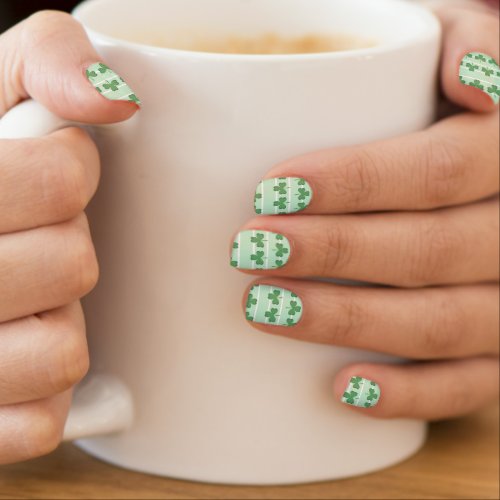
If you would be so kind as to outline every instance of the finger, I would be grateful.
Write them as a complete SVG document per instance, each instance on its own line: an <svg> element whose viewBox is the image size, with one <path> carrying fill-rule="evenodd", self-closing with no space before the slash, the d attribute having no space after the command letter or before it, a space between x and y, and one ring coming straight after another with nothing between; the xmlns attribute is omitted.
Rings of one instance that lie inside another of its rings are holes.
<svg viewBox="0 0 500 500"><path fill-rule="evenodd" d="M258 186L256 196L265 196L256 200L257 213L270 214L286 213L298 210L301 200L306 206L304 214L323 214L388 210L420 210L459 204L484 198L498 192L499 170L499 120L496 114L478 116L470 113L454 116L437 123L426 130L393 139L376 142L361 146L329 149L310 153L287 160L271 169L263 183ZM312 196L305 190L301 199L297 181L291 181L283 193L279 191L279 182L274 180L281 177L302 178L308 182ZM280 207L278 201L284 197L285 206Z"/></svg>
<svg viewBox="0 0 500 500"><path fill-rule="evenodd" d="M43 311L54 309L74 301L86 294L96 285L98 274L98 267L95 253L92 243L86 217L82 215L71 221L51 226L0 236L0 323Z"/></svg>
<svg viewBox="0 0 500 500"><path fill-rule="evenodd" d="M86 69L101 60L92 46L82 26L68 14L54 11L41 11L14 27L0 37L0 73L3 77L0 81L0 116L21 100L31 97L40 102L53 112L65 119L88 123L110 123L124 120L132 116L138 108L133 102L122 100L111 100L104 98L87 78Z"/></svg>
<svg viewBox="0 0 500 500"><path fill-rule="evenodd" d="M63 435L64 427L71 401L71 390L51 397L51 398L8 406L0 406L0 458L0 464L6 464L26 460L47 454L54 450L60 443Z"/></svg>
<svg viewBox="0 0 500 500"><path fill-rule="evenodd" d="M450 358L499 353L498 318L499 289L497 285L483 285L419 289L413 290L334 285L312 281L273 279L262 279L253 283L245 296L243 306L250 324L260 331L308 342L330 344L343 347L351 347L416 359L429 359ZM284 290L291 290L296 296L296 314L290 314L291 308ZM267 311L272 312L275 307L274 318Z"/></svg>
<svg viewBox="0 0 500 500"><path fill-rule="evenodd" d="M0 233L19 231L57 223L72 219L82 212L96 191L100 172L100 164L97 148L86 132L79 128L67 128L38 139L5 140L2 144L2 154L0 158Z"/></svg>
<svg viewBox="0 0 500 500"><path fill-rule="evenodd" d="M446 35L443 42L443 50L441 76L443 89L447 98L459 105L475 111L493 111L500 100L500 85L499 48L498 44L499 36L499 23L498 14L473 10L469 8L451 8L447 6L436 11L442 22ZM471 54L470 58L465 56Z"/></svg>
<svg viewBox="0 0 500 500"><path fill-rule="evenodd" d="M0 324L0 406L42 399L62 392L70 388L81 380L87 372L89 363L84 320L80 304L76 301L70 305L38 315Z"/></svg>
<svg viewBox="0 0 500 500"><path fill-rule="evenodd" d="M340 402L345 392L359 391L349 383L352 377L357 376L377 383L380 389L379 403L369 408L356 407L360 394L354 395L354 404L345 405L371 417L390 418L400 417L433 420L462 416L498 398L499 382L498 370L499 366L498 359L484 357L459 360L438 361L405 365L370 364L360 363L345 367L335 376L334 389L335 396ZM367 398L363 394L359 401L363 401Z"/></svg>
<svg viewBox="0 0 500 500"><path fill-rule="evenodd" d="M285 277L315 277L347 279L406 287L416 287L441 284L456 284L497 280L499 275L498 199L470 205L419 213L408 212L356 215L326 216L258 217L248 222L240 233L236 234L231 252L231 265L248 272Z"/></svg>

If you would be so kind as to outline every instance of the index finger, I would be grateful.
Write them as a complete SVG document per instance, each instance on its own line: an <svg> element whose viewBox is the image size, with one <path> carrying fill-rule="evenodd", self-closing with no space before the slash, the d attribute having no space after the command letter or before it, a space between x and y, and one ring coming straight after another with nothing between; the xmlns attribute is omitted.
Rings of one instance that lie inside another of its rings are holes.
<svg viewBox="0 0 500 500"><path fill-rule="evenodd" d="M498 138L499 130L498 113L483 115L468 113L454 116L437 123L424 131L414 133L401 137L370 143L362 146L335 148L313 152L287 160L275 166L257 187L255 207L258 214L278 214L295 212L302 209L308 214L323 214L346 213L386 210L421 210L466 203L488 197L498 192ZM279 186L288 179L292 180L284 184L282 193ZM299 185L300 179L304 179L308 184Z"/></svg>

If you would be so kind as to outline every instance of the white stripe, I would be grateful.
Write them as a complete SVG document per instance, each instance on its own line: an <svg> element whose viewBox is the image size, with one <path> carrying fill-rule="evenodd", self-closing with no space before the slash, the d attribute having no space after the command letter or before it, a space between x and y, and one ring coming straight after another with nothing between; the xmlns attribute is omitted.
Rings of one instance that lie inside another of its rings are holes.
<svg viewBox="0 0 500 500"><path fill-rule="evenodd" d="M261 213L263 213L264 209L264 182L262 181L260 185L261 185Z"/></svg>
<svg viewBox="0 0 500 500"><path fill-rule="evenodd" d="M267 268L269 268L269 249L270 239L270 235L268 235L268 237L266 241L266 249L265 258L267 262Z"/></svg>
<svg viewBox="0 0 500 500"><path fill-rule="evenodd" d="M489 85L493 85L493 82L483 80L474 76L462 75L462 78L466 78L471 80L477 80L482 83Z"/></svg>
<svg viewBox="0 0 500 500"><path fill-rule="evenodd" d="M257 311L259 303L260 296L261 286L258 286L258 288L257 301L255 305L255 309L252 316L255 318Z"/></svg>
<svg viewBox="0 0 500 500"><path fill-rule="evenodd" d="M267 309L268 310L270 310L272 308L271 299L268 298ZM265 323L269 323L269 317L266 317L265 315ZM274 292L273 291L273 289L271 286L269 292L270 293Z"/></svg>
<svg viewBox="0 0 500 500"><path fill-rule="evenodd" d="M277 191L273 189L274 197L274 198L273 202L276 202L277 200L278 191ZM278 210L278 207L273 203L273 206L274 214L277 214ZM278 186L277 185L278 180L276 177L274 180L274 184L273 188Z"/></svg>
<svg viewBox="0 0 500 500"><path fill-rule="evenodd" d="M107 90L103 92L101 92L103 96L104 95L107 94L111 92L117 92L119 89L124 87L128 85L124 84L119 86L118 85L117 90L113 91L112 89ZM130 93L129 95L131 95Z"/></svg>
<svg viewBox="0 0 500 500"><path fill-rule="evenodd" d="M291 202L291 179L292 178L288 177L288 200L289 210L287 211L291 212L292 211Z"/></svg>
<svg viewBox="0 0 500 500"><path fill-rule="evenodd" d="M363 379L363 381L360 389L359 396L356 402L357 404L361 398L366 381L366 379Z"/></svg>
<svg viewBox="0 0 500 500"><path fill-rule="evenodd" d="M281 316L283 309L285 301L285 293L283 293L283 297L281 305L279 312L279 316L277 317L281 318ZM286 322L285 323L286 325Z"/></svg>

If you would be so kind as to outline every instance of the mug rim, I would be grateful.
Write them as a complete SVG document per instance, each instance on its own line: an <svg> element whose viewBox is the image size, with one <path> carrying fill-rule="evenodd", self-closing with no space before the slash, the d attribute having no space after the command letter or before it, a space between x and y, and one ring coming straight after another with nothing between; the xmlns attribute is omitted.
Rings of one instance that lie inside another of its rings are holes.
<svg viewBox="0 0 500 500"><path fill-rule="evenodd" d="M212 52L173 48L132 41L127 39L107 34L89 27L80 17L84 10L95 4L116 0L84 0L72 10L71 15L83 25L90 38L102 41L109 45L118 45L142 52L146 51L151 54L158 55L214 60L255 62L298 61L313 61L321 59L369 58L378 54L383 54L404 49L429 40L441 35L441 26L439 20L432 11L420 5L400 0L376 0L377 4L397 4L419 16L428 25L428 29L420 33L414 34L407 39L382 42L372 46L335 51L308 53L276 54L253 54ZM369 0L371 4L374 0Z"/></svg>

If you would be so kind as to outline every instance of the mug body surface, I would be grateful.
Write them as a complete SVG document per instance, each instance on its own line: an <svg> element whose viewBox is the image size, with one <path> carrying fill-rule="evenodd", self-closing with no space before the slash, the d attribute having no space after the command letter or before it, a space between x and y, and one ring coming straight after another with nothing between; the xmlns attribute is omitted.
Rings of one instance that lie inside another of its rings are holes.
<svg viewBox="0 0 500 500"><path fill-rule="evenodd" d="M92 129L102 155L102 184L88 212L101 268L100 284L85 301L92 369L116 374L130 389L136 410L133 425L123 433L79 440L78 445L93 455L120 466L156 474L201 481L256 484L291 483L338 478L363 473L393 464L417 450L425 438L425 423L411 420L376 420L351 411L333 398L332 377L343 365L355 361L401 361L375 353L295 341L256 332L245 321L240 299L251 279L229 267L229 241L240 225L253 216L253 194L257 183L274 164L292 156L319 149L367 142L425 128L434 118L440 37L438 22L429 12L396 0L142 0L92 0L79 6L73 15L83 23L103 60L124 77L142 100L142 109L128 122ZM288 35L316 32L360 33L378 40L376 47L337 53L259 56L202 53L154 47L128 41L142 30L200 30L251 35L270 31Z"/></svg>

